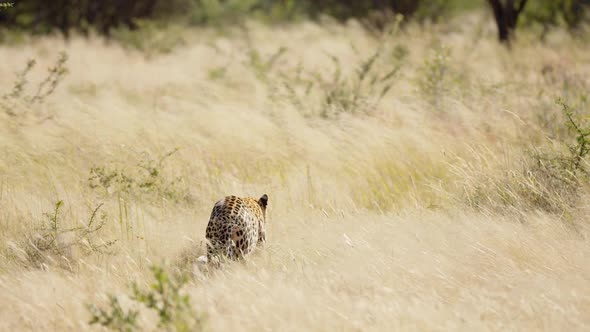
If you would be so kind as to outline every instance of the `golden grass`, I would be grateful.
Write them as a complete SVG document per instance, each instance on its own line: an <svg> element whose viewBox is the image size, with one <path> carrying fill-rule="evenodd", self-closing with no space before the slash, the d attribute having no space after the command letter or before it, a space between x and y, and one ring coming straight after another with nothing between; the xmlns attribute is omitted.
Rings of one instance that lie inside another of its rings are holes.
<svg viewBox="0 0 590 332"><path fill-rule="evenodd" d="M590 255L587 183L581 185L572 206L564 193L551 191L538 203L539 185L526 175L529 149L548 149L565 136L554 97L564 96L575 102L588 88L590 46L557 31L542 45L524 31L510 52L498 46L491 21L475 15L467 17L468 23L451 22L422 29L410 24L407 31L377 40L354 24L320 26L309 23L272 28L250 23L247 30L221 35L209 30L185 31L186 44L167 54L148 58L96 39L64 41L48 37L19 46L0 48L0 91L11 91L14 74L32 57L39 63L28 79L37 83L62 48L69 54L69 76L43 104L23 107L17 115L0 114L0 330L44 330L75 331L91 329L86 303L106 304L106 293L118 294L124 305L129 281L149 282L149 264L176 261L186 249L200 255L208 217L215 200L229 194L252 196L269 195L268 246L245 263L231 264L217 273L203 275L197 270L186 289L196 310L206 313L210 330L421 330L587 330L590 326ZM305 79L313 80L314 73L332 77L337 56L343 77L352 77L353 70L374 53L379 43L385 47L376 64L376 72L402 64L393 86L373 110L323 115L322 92L316 84L306 96L304 83L297 85L297 68L303 68ZM59 218L65 227L81 226L100 202L106 223L95 239L117 240L110 254L85 254L82 246L47 260L41 268L34 268L26 254L27 238L39 230L59 199L65 201ZM435 110L418 88L423 66L440 42L451 47L446 91ZM150 178L138 164L155 161L175 148L180 149L158 165L157 183L148 189L138 185L126 190L88 186L93 166L120 173L139 183ZM252 66L251 50L267 60L283 46L288 50L261 74L259 66ZM155 329L156 319L142 309L140 325ZM410 55L400 60L394 58L395 47L405 47ZM284 82L292 84L300 97L295 103ZM545 209L547 202L555 203L558 209Z"/></svg>

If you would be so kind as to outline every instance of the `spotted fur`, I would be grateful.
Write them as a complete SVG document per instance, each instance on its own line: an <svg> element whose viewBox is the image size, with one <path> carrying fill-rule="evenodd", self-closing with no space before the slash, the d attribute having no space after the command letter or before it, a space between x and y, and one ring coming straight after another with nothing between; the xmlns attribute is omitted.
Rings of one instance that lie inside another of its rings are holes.
<svg viewBox="0 0 590 332"><path fill-rule="evenodd" d="M249 197L244 198L233 196L228 196L216 203L213 208L206 231L206 237L208 241L207 250L207 260L210 262L219 261L220 256L224 256L228 258L236 260L244 257L248 255L254 250L257 245L263 244L266 240L265 222L266 208L268 201L268 196L265 194L257 200Z"/></svg>

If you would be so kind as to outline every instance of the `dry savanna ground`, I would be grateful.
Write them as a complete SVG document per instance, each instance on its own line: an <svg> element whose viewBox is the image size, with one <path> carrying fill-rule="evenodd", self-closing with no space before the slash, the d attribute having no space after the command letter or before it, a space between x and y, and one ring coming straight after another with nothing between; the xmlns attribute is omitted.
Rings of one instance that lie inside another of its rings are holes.
<svg viewBox="0 0 590 332"><path fill-rule="evenodd" d="M122 328L127 310L138 310L135 325L143 331L182 325L181 311L193 318L192 330L230 331L517 330L577 331L590 330L590 232L587 159L577 158L565 145L577 143L557 97L564 99L580 127L589 115L590 43L555 30L542 43L533 32L522 30L510 51L497 44L491 18L482 14L423 28L412 24L384 35L370 34L353 23L347 25L302 23L274 28L251 22L241 29L168 30L146 37L148 54L95 38L65 41L50 36L0 48L0 230L0 331L61 331L106 330L98 324L88 325L92 317L89 303L110 313L109 293L114 295L122 308L117 323ZM268 244L243 263L226 264L218 271L203 270L193 259L202 253L205 228L214 202L228 194L257 197L265 193L269 195ZM163 267L170 280L189 276L179 293L189 295L190 310L170 293L175 310L170 324L158 326L159 315L132 297L131 282L145 290L154 279L152 264ZM28 59L37 60L19 84ZM59 51L69 57L59 64ZM57 65L52 75L45 69Z"/></svg>

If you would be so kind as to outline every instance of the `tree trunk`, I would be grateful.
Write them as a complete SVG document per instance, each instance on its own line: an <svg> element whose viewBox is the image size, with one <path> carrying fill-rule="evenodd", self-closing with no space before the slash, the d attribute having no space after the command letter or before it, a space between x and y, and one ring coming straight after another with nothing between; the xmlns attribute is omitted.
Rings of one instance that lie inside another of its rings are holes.
<svg viewBox="0 0 590 332"><path fill-rule="evenodd" d="M509 44L512 37L513 33L516 28L518 18L527 2L527 0L516 0L516 6L515 4L515 0L507 0L503 1L499 0L487 0L493 10L494 16L498 30L498 37L500 42Z"/></svg>

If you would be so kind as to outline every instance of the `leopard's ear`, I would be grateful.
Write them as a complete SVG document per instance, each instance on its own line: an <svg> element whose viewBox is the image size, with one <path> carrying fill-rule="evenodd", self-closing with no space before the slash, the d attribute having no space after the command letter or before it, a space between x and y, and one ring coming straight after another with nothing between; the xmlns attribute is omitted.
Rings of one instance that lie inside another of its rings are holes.
<svg viewBox="0 0 590 332"><path fill-rule="evenodd" d="M268 201L268 197L265 193L258 201L258 202L264 210L266 208Z"/></svg>

